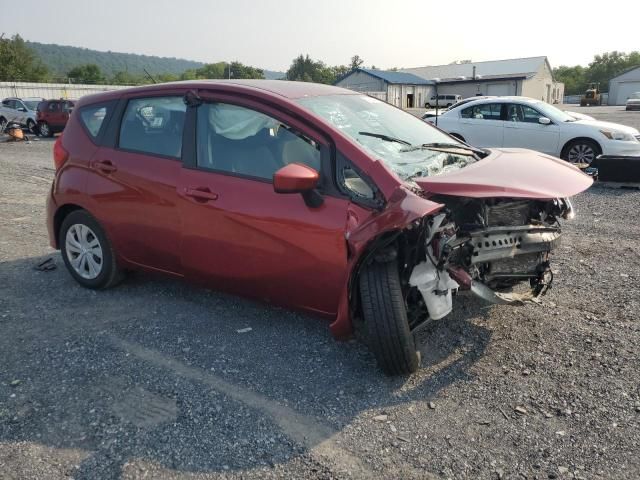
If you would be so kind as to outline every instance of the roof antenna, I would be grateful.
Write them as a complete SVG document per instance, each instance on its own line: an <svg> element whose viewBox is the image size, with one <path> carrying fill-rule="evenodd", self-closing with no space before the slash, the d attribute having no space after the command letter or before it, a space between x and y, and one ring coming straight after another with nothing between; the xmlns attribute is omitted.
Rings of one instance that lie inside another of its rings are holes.
<svg viewBox="0 0 640 480"><path fill-rule="evenodd" d="M147 68L143 68L143 70L145 73L151 80L154 84L158 83L154 78L146 69Z"/></svg>

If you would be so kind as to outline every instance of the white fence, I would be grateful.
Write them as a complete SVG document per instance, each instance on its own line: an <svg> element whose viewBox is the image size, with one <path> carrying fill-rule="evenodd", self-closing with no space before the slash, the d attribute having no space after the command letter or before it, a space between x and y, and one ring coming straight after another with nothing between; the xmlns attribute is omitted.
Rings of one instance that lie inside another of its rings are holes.
<svg viewBox="0 0 640 480"><path fill-rule="evenodd" d="M85 95L125 88L129 86L115 85L68 84L62 83L40 83L18 82L0 82L0 99L8 97L39 97L47 99L55 99L60 98L76 100Z"/></svg>

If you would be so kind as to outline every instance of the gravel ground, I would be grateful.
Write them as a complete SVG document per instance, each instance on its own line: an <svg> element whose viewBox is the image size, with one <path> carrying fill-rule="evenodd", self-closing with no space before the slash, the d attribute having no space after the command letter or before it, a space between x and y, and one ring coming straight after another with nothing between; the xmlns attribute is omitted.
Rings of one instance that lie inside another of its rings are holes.
<svg viewBox="0 0 640 480"><path fill-rule="evenodd" d="M381 374L368 350L357 342L335 342L321 320L194 287L177 281L137 274L112 291L94 292L79 288L65 270L59 254L47 246L43 203L52 178L51 141L43 140L29 144L0 144L0 470L1 479L105 479L306 478L635 479L640 478L640 324L638 320L640 267L640 225L631 219L640 205L640 191L594 187L574 199L579 217L566 224L564 241L555 258L556 282L542 306L512 307L487 306L468 296L458 296L454 314L434 324L422 340L423 369L409 378L388 378ZM51 255L59 268L47 272L35 271L34 266Z"/></svg>

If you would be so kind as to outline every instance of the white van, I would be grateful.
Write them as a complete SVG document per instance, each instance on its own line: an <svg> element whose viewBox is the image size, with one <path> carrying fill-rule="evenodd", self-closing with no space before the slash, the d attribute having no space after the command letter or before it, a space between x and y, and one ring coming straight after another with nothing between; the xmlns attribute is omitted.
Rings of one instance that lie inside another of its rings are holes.
<svg viewBox="0 0 640 480"><path fill-rule="evenodd" d="M462 99L462 95L446 94L441 94L436 97L435 95L430 98L425 104L425 107L428 108L436 106L441 107L449 107Z"/></svg>

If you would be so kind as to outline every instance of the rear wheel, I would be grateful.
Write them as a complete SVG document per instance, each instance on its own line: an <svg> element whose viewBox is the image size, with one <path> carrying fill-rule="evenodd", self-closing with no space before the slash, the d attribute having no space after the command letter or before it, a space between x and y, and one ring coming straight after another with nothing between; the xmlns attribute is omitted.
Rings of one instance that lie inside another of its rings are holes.
<svg viewBox="0 0 640 480"><path fill-rule="evenodd" d="M53 132L48 124L49 123L42 121L44 122L40 122L39 127L39 131L41 136L46 137L51 137L53 134Z"/></svg>
<svg viewBox="0 0 640 480"><path fill-rule="evenodd" d="M364 266L360 275L360 290L362 310L368 337L369 346L375 356L380 367L388 375L408 374L414 372L419 368L420 360L420 355L416 348L409 326L406 309L396 260L381 263L377 262Z"/></svg>
<svg viewBox="0 0 640 480"><path fill-rule="evenodd" d="M592 140L586 139L577 139L568 143L562 151L561 158L571 163L582 163L591 164L601 152L601 150L598 144Z"/></svg>
<svg viewBox="0 0 640 480"><path fill-rule="evenodd" d="M116 285L123 277L122 271L117 266L115 253L104 231L96 219L84 210L77 210L70 213L63 221L60 231L59 242L64 263L71 274L77 282L85 288L96 289L104 289Z"/></svg>

